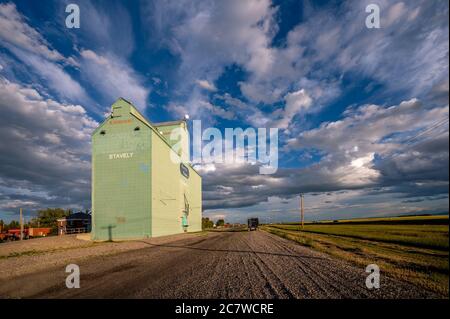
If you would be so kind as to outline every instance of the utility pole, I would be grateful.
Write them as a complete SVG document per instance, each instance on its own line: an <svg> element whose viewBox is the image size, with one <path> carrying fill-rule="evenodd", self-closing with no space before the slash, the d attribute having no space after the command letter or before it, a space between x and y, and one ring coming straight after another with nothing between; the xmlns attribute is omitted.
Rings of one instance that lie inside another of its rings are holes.
<svg viewBox="0 0 450 319"><path fill-rule="evenodd" d="M304 198L303 194L300 194L300 201L301 217L301 229L305 228L304 227Z"/></svg>
<svg viewBox="0 0 450 319"><path fill-rule="evenodd" d="M23 215L22 208L20 208L20 240L23 240L24 225L23 224Z"/></svg>

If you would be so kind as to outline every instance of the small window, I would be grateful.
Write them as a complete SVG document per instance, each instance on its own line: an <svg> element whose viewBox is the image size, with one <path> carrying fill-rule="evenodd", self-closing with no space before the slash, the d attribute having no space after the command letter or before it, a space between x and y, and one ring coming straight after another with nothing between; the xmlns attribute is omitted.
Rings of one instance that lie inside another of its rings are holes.
<svg viewBox="0 0 450 319"><path fill-rule="evenodd" d="M103 129L100 133L101 135L105 135L106 133Z"/></svg>
<svg viewBox="0 0 450 319"><path fill-rule="evenodd" d="M138 127L136 127L135 126L134 131L139 131L140 129L139 125Z"/></svg>

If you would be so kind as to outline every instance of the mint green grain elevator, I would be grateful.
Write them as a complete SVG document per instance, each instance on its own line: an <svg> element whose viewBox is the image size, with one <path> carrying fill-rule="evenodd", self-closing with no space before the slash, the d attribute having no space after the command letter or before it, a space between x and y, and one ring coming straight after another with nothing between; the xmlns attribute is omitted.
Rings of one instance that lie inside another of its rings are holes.
<svg viewBox="0 0 450 319"><path fill-rule="evenodd" d="M116 240L146 238L201 230L201 178L186 159L190 159L189 136L186 120L152 124L144 118L130 102L120 97L112 106L111 115L93 132L92 139L92 240ZM170 136L175 128L179 134Z"/></svg>

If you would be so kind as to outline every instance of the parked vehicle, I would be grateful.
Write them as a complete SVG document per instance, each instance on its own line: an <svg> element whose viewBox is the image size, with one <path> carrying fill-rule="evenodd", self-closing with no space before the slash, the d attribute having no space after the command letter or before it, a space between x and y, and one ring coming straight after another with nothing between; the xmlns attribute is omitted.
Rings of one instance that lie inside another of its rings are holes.
<svg viewBox="0 0 450 319"><path fill-rule="evenodd" d="M256 230L257 230L259 223L259 222L258 218L249 218L248 221L248 229L249 231Z"/></svg>
<svg viewBox="0 0 450 319"><path fill-rule="evenodd" d="M18 228L16 229L9 229L7 233L8 237L7 239L10 240L19 240L20 238L20 231L22 231ZM28 228L24 228L23 233L23 237L24 239L28 239L29 237L28 232Z"/></svg>
<svg viewBox="0 0 450 319"><path fill-rule="evenodd" d="M0 233L0 242L10 241L19 240L20 238L20 229L9 229L8 231L4 231ZM26 227L23 232L23 237L24 239L28 239L29 237L28 230Z"/></svg>

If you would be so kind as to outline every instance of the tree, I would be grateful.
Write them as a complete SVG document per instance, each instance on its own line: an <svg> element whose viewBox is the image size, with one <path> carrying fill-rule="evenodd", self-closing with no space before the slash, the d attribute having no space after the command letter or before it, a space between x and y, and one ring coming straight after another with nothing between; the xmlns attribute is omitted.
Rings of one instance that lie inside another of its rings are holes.
<svg viewBox="0 0 450 319"><path fill-rule="evenodd" d="M33 220L32 224L34 225L39 224L40 227L50 227L54 229L54 231L57 227L57 219L69 216L72 212L69 210L65 210L61 208L46 208L48 209L38 211L36 219Z"/></svg>
<svg viewBox="0 0 450 319"><path fill-rule="evenodd" d="M225 222L224 219L220 219L216 222L216 226L224 226Z"/></svg>
<svg viewBox="0 0 450 319"><path fill-rule="evenodd" d="M18 221L12 220L7 227L9 229L15 229L20 228L20 223Z"/></svg>
<svg viewBox="0 0 450 319"><path fill-rule="evenodd" d="M203 218L202 219L202 229L213 228L214 223L207 217Z"/></svg>

